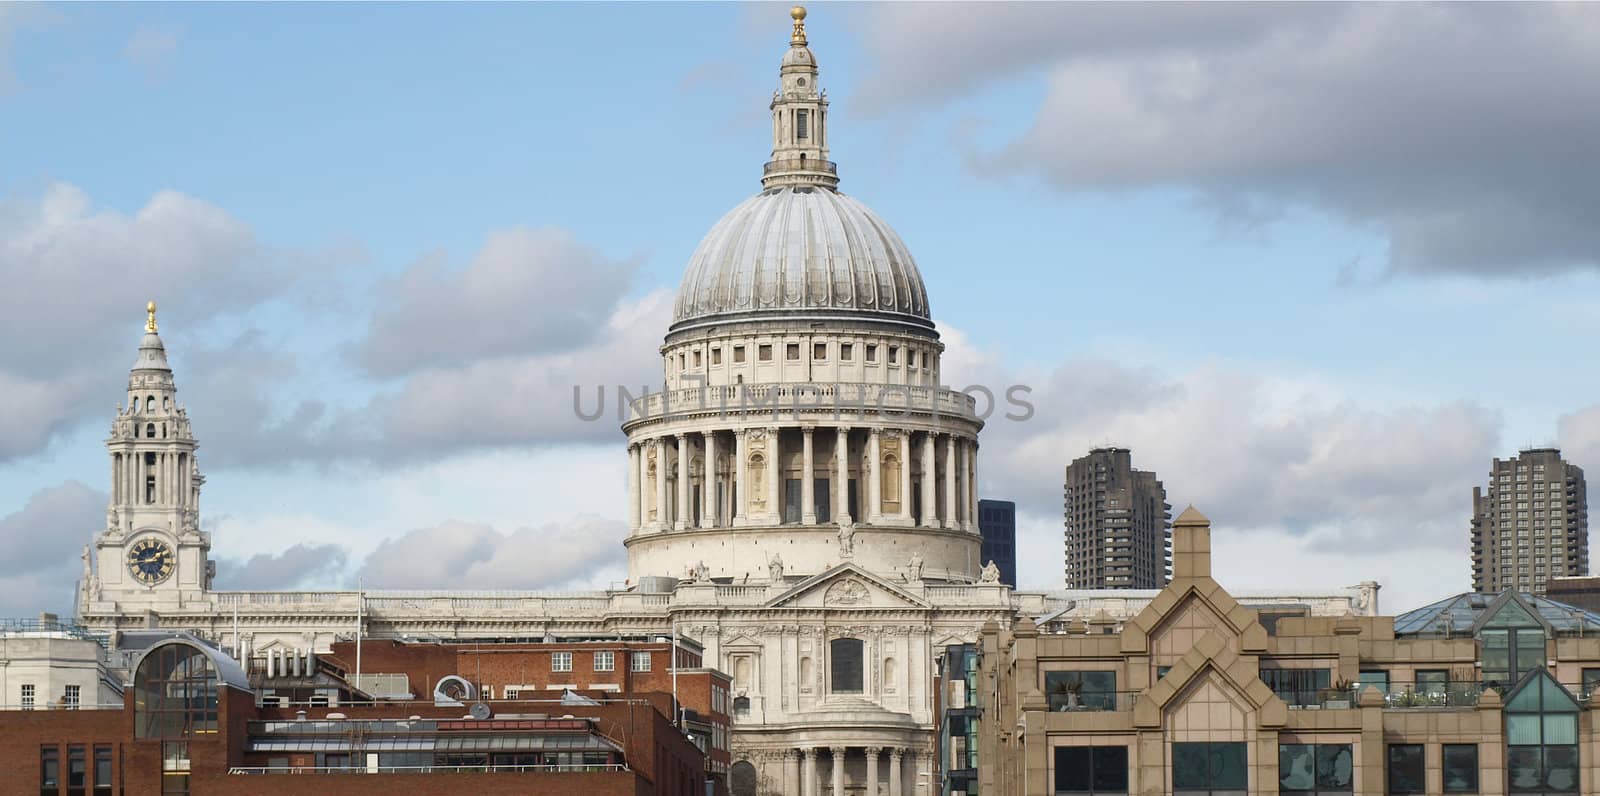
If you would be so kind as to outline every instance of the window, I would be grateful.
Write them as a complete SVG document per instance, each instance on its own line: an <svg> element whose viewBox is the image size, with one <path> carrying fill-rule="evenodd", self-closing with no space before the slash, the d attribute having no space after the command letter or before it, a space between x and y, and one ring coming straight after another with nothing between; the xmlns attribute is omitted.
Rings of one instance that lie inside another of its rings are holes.
<svg viewBox="0 0 1600 796"><path fill-rule="evenodd" d="M40 793L44 796L54 796L58 793L60 776L59 767L59 751L57 747L41 747L40 786Z"/></svg>
<svg viewBox="0 0 1600 796"><path fill-rule="evenodd" d="M80 704L81 692L81 686L77 685L66 685L64 690L63 701L63 705L66 709L73 710L78 708Z"/></svg>
<svg viewBox="0 0 1600 796"><path fill-rule="evenodd" d="M1476 793L1479 789L1478 747L1474 744L1443 744L1442 749L1443 787L1444 793Z"/></svg>
<svg viewBox="0 0 1600 796"><path fill-rule="evenodd" d="M741 345L733 346L733 361L736 363L741 363L745 362L745 347Z"/></svg>
<svg viewBox="0 0 1600 796"><path fill-rule="evenodd" d="M81 745L71 745L68 750L67 780L68 796L83 796L87 787L88 774L87 769L86 748Z"/></svg>
<svg viewBox="0 0 1600 796"><path fill-rule="evenodd" d="M1330 687L1330 670L1326 668L1310 669L1293 669L1261 668L1260 676L1264 683L1273 690L1276 695L1289 706L1303 706L1320 704L1320 692Z"/></svg>
<svg viewBox="0 0 1600 796"><path fill-rule="evenodd" d="M593 670L599 672L605 672L614 671L614 652L610 651L598 651L594 653L593 662Z"/></svg>
<svg viewBox="0 0 1600 796"><path fill-rule="evenodd" d="M508 686L503 689L503 698L507 700L514 700L519 698L521 690L519 686Z"/></svg>
<svg viewBox="0 0 1600 796"><path fill-rule="evenodd" d="M27 710L33 709L35 702L35 685L31 683L24 683L20 685L20 705L22 709Z"/></svg>
<svg viewBox="0 0 1600 796"><path fill-rule="evenodd" d="M827 345L824 343L816 343L814 346L813 358L816 360L827 360Z"/></svg>
<svg viewBox="0 0 1600 796"><path fill-rule="evenodd" d="M800 346L796 343L788 343L786 346L786 359L790 361L798 361L800 358Z"/></svg>
<svg viewBox="0 0 1600 796"><path fill-rule="evenodd" d="M556 652L551 654L551 672L568 672L572 671L572 652Z"/></svg>
<svg viewBox="0 0 1600 796"><path fill-rule="evenodd" d="M710 355L710 360L712 365L722 365L722 352L720 347L712 347Z"/></svg>
<svg viewBox="0 0 1600 796"><path fill-rule="evenodd" d="M631 653L630 666L631 671L636 672L646 672L651 671L652 661L650 653L636 651Z"/></svg>
<svg viewBox="0 0 1600 796"><path fill-rule="evenodd" d="M216 732L218 719L218 676L206 653L185 642L171 642L152 647L139 662L134 678L135 738L179 738Z"/></svg>
<svg viewBox="0 0 1600 796"><path fill-rule="evenodd" d="M841 343L839 357L841 361L853 361L853 344L849 343Z"/></svg>
<svg viewBox="0 0 1600 796"><path fill-rule="evenodd" d="M1057 671L1045 673L1045 685L1051 711L1064 711L1077 709L1116 710L1116 673L1112 671Z"/></svg>
<svg viewBox="0 0 1600 796"><path fill-rule="evenodd" d="M771 344L762 344L758 346L758 360L764 362L772 360L773 353Z"/></svg>
<svg viewBox="0 0 1600 796"><path fill-rule="evenodd" d="M1582 669L1582 680L1581 697L1585 699L1591 694L1600 689L1600 668L1586 668Z"/></svg>
<svg viewBox="0 0 1600 796"><path fill-rule="evenodd" d="M94 762L93 783L94 791L98 794L109 794L112 789L112 747L108 745L96 745L94 749Z"/></svg>
<svg viewBox="0 0 1600 796"><path fill-rule="evenodd" d="M888 348L888 364L892 365L897 364L898 359L899 347L897 346L892 346Z"/></svg>
<svg viewBox="0 0 1600 796"><path fill-rule="evenodd" d="M1128 794L1128 750L1126 746L1061 746L1054 749L1054 778L1056 794L1076 796L1098 796L1102 794Z"/></svg>
<svg viewBox="0 0 1600 796"><path fill-rule="evenodd" d="M1172 780L1175 794L1245 793L1247 785L1247 755L1245 742L1190 742L1172 744Z"/></svg>
<svg viewBox="0 0 1600 796"><path fill-rule="evenodd" d="M1578 788L1578 703L1542 668L1509 694L1505 702L1506 773L1510 793L1576 793Z"/></svg>
<svg viewBox="0 0 1600 796"><path fill-rule="evenodd" d="M800 109L796 111L796 135L798 139L808 139L808 111L805 109Z"/></svg>
<svg viewBox="0 0 1600 796"><path fill-rule="evenodd" d="M1415 677L1415 691L1420 694L1441 695L1447 693L1449 682L1449 670L1417 670Z"/></svg>
<svg viewBox="0 0 1600 796"><path fill-rule="evenodd" d="M1518 600L1506 595L1502 604L1486 622L1480 633L1482 664L1482 680L1486 686L1507 688L1520 681L1525 672L1545 666L1546 652L1546 641L1544 628Z"/></svg>
<svg viewBox="0 0 1600 796"><path fill-rule="evenodd" d="M865 351L865 361L868 363L875 363L877 360L877 354L878 346L875 344L867 344Z"/></svg>
<svg viewBox="0 0 1600 796"><path fill-rule="evenodd" d="M696 369L702 367L702 352L697 350L693 352L693 364Z"/></svg>
<svg viewBox="0 0 1600 796"><path fill-rule="evenodd" d="M1388 748L1387 781L1389 794L1425 794L1425 761L1423 744L1390 744Z"/></svg>
<svg viewBox="0 0 1600 796"><path fill-rule="evenodd" d="M1282 744L1279 748L1279 760L1280 794L1343 794L1352 792L1353 772L1352 746L1348 744Z"/></svg>
<svg viewBox="0 0 1600 796"><path fill-rule="evenodd" d="M733 699L733 712L735 716L745 716L749 715L751 702L748 697L741 696Z"/></svg>
<svg viewBox="0 0 1600 796"><path fill-rule="evenodd" d="M864 643L861 639L847 638L830 640L829 649L831 680L831 689L833 693L861 693L863 689L863 669Z"/></svg>

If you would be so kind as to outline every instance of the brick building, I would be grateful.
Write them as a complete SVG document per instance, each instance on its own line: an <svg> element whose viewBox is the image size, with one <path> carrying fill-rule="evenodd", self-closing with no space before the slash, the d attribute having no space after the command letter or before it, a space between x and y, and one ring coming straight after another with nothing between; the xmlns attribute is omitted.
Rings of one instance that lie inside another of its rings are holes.
<svg viewBox="0 0 1600 796"><path fill-rule="evenodd" d="M706 789L704 754L670 719L670 696L650 698L611 693L611 699L501 700L468 706L451 701L415 700L318 707L259 705L247 673L222 652L184 633L150 646L134 664L121 708L9 710L0 713L0 793L48 796L232 796L380 794L552 794L700 796Z"/></svg>

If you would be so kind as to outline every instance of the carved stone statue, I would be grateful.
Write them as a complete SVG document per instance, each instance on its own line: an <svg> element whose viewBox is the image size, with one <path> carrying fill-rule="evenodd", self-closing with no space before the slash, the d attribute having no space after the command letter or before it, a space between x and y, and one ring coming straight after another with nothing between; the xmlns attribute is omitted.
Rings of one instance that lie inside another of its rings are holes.
<svg viewBox="0 0 1600 796"><path fill-rule="evenodd" d="M853 537L855 529L853 524L846 523L841 525L838 532L839 540L840 553L842 557L850 557L853 553Z"/></svg>
<svg viewBox="0 0 1600 796"><path fill-rule="evenodd" d="M701 584L711 582L710 570L707 564L702 560L691 568L691 577L694 583Z"/></svg>
<svg viewBox="0 0 1600 796"><path fill-rule="evenodd" d="M771 582L776 583L782 582L784 575L784 565L780 556L774 555L769 561L768 567L769 571L769 578Z"/></svg>
<svg viewBox="0 0 1600 796"><path fill-rule="evenodd" d="M923 566L923 558L920 552L914 552L911 557L908 569L908 582L920 582L922 578Z"/></svg>
<svg viewBox="0 0 1600 796"><path fill-rule="evenodd" d="M1357 592L1354 607L1356 615L1375 615L1377 594L1380 586L1376 581L1364 581L1356 586Z"/></svg>
<svg viewBox="0 0 1600 796"><path fill-rule="evenodd" d="M994 561L990 560L982 569L980 577L980 582L985 583L999 583L1000 573L999 569Z"/></svg>

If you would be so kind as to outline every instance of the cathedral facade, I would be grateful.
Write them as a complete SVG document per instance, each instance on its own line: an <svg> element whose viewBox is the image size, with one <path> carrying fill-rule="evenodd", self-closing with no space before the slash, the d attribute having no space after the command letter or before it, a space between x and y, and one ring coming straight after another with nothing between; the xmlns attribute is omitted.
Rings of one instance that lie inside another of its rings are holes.
<svg viewBox="0 0 1600 796"><path fill-rule="evenodd" d="M707 663L733 676L735 793L911 794L936 781L939 709L934 685L946 646L975 643L985 622L1009 627L1015 615L1116 624L1139 613L1155 592L1013 593L980 558L976 510L979 419L971 396L939 387L943 346L931 316L927 291L909 250L887 223L858 200L838 190L839 168L828 157L828 104L806 36L803 9L797 9L771 105L773 147L757 192L713 225L688 264L662 348L664 390L635 400L622 430L627 436L629 589L575 594L370 591L239 592L213 590L209 535L199 529L200 474L193 435L160 339L152 306L128 389L107 441L113 485L106 525L86 552L78 620L101 632L154 626L192 631L247 660L291 652L325 652L335 640L365 637L518 638L687 635L704 646ZM1258 596L1259 603L1308 605L1317 614L1375 613L1372 592L1351 590L1330 594Z"/></svg>

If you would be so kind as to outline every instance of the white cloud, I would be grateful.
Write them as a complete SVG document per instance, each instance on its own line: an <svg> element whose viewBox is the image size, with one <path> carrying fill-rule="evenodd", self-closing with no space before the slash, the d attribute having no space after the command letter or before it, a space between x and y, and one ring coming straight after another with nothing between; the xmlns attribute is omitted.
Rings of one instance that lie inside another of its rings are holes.
<svg viewBox="0 0 1600 796"><path fill-rule="evenodd" d="M342 579L348 556L344 548L336 544L312 544L300 543L292 546L277 554L261 553L245 559L222 557L218 559L215 588L227 590L262 590L329 587L337 585Z"/></svg>
<svg viewBox="0 0 1600 796"><path fill-rule="evenodd" d="M539 527L520 527L506 534L482 523L455 522L419 529L380 544L366 560L360 575L371 588L442 589L552 589L603 588L626 577L625 555L621 543L627 530L624 522L584 515L563 523L548 523Z"/></svg>
<svg viewBox="0 0 1600 796"><path fill-rule="evenodd" d="M1271 214L1304 205L1389 237L1391 268L1404 271L1526 275L1600 266L1600 229L1590 222L1600 195L1600 87L1600 7L1582 4L1039 4L887 6L868 18L868 38L880 73L863 91L870 98L906 97L936 103L989 82L1025 72L1044 72L1049 86L1031 130L995 151L974 157L980 170L991 174L1036 174L1067 191L1187 187L1221 213Z"/></svg>
<svg viewBox="0 0 1600 796"><path fill-rule="evenodd" d="M75 480L35 492L22 508L0 519L0 545L7 553L0 561L0 616L25 617L47 609L67 616L73 607L73 586L81 574L80 549L104 524L108 496Z"/></svg>

